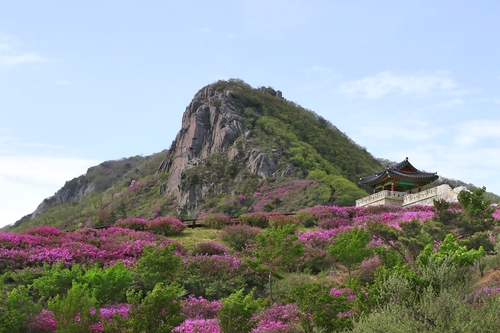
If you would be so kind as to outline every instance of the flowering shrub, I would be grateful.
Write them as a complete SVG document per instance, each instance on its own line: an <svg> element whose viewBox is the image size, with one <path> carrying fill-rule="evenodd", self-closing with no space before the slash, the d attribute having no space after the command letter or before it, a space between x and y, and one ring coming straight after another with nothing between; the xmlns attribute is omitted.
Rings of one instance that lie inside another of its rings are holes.
<svg viewBox="0 0 500 333"><path fill-rule="evenodd" d="M240 218L244 223L249 225L253 227L266 228L268 227L269 223L269 214L262 212L257 212L253 213L249 213L241 215Z"/></svg>
<svg viewBox="0 0 500 333"><path fill-rule="evenodd" d="M199 221L204 227L214 229L221 229L227 225L230 224L230 217L226 215L214 213L212 214L207 214L202 217Z"/></svg>
<svg viewBox="0 0 500 333"><path fill-rule="evenodd" d="M340 217L330 217L332 218L327 218L321 219L318 223L318 227L324 229L333 229L337 228L341 226L348 226L353 225L353 224L352 220Z"/></svg>
<svg viewBox="0 0 500 333"><path fill-rule="evenodd" d="M146 223L146 226L148 230L155 234L167 236L172 236L181 234L186 227L181 220L171 217L159 217Z"/></svg>
<svg viewBox="0 0 500 333"><path fill-rule="evenodd" d="M147 221L145 219L139 218L128 218L126 219L121 219L117 220L114 224L115 227L133 229L131 230L140 231L144 231L146 228Z"/></svg>
<svg viewBox="0 0 500 333"><path fill-rule="evenodd" d="M255 240L256 236L261 230L260 228L253 227L246 225L236 225L225 227L220 234L221 240L237 251L241 251L248 245Z"/></svg>
<svg viewBox="0 0 500 333"><path fill-rule="evenodd" d="M192 254L195 255L199 254L204 255L223 255L227 253L228 249L228 248L216 242L202 242L204 243L199 243L195 245L194 249L192 250Z"/></svg>
<svg viewBox="0 0 500 333"><path fill-rule="evenodd" d="M274 228L277 227L282 227L288 225L292 225L297 226L300 222L298 219L292 216L290 216L275 214L277 215L270 215L269 218L269 226Z"/></svg>
<svg viewBox="0 0 500 333"><path fill-rule="evenodd" d="M181 325L173 329L172 332L177 333L220 333L222 332L219 326L218 319L186 319Z"/></svg>
<svg viewBox="0 0 500 333"><path fill-rule="evenodd" d="M217 310L222 304L219 300L211 301L207 300L200 296L197 298L191 295L189 295L186 299L182 300L181 305L181 314L189 319L212 319L217 317Z"/></svg>
<svg viewBox="0 0 500 333"><path fill-rule="evenodd" d="M192 257L184 258L180 269L181 273L181 280L184 286L189 293L202 296L209 299L218 299L228 295L245 286L245 275L252 275L246 264L236 257L231 255L226 254L224 255L196 255Z"/></svg>
<svg viewBox="0 0 500 333"><path fill-rule="evenodd" d="M301 319L308 316L305 312L300 311L295 303L285 305L275 304L269 308L253 316L252 321L256 322L256 327L250 330L251 333L300 333L304 331L300 325Z"/></svg>
<svg viewBox="0 0 500 333"><path fill-rule="evenodd" d="M369 283L373 283L375 279L375 273L378 267L380 267L382 264L378 256L373 257L365 259L365 260L361 262L360 266L354 273L354 275L358 277L360 282L363 284Z"/></svg>
<svg viewBox="0 0 500 333"><path fill-rule="evenodd" d="M304 227L313 227L317 225L318 219L318 217L314 215L311 211L299 211L299 212L295 214L295 216L300 222Z"/></svg>
<svg viewBox="0 0 500 333"><path fill-rule="evenodd" d="M31 235L39 235L45 237L57 237L61 235L61 231L56 228L53 226L38 226L40 227L28 228L22 232L22 234Z"/></svg>

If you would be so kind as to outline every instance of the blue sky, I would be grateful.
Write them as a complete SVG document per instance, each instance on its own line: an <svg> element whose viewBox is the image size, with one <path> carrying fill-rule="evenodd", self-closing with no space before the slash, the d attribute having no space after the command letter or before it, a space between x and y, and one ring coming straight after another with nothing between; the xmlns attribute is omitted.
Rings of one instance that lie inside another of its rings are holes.
<svg viewBox="0 0 500 333"><path fill-rule="evenodd" d="M63 186L64 182L85 173L87 168L106 160L138 155L148 155L168 148L180 128L182 114L195 93L202 87L220 79L239 78L253 86L270 86L283 92L284 97L320 114L375 156L401 162L406 156L418 168L476 184L500 195L500 181L497 164L500 159L500 37L500 2L494 1L188 1L7 1L0 4L0 225L8 224L33 211L40 202Z"/></svg>

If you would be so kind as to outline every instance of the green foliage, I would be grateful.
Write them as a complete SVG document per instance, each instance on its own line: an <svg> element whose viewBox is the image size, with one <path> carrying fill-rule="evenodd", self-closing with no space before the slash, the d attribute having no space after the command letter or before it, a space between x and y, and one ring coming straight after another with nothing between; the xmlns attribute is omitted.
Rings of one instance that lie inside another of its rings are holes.
<svg viewBox="0 0 500 333"><path fill-rule="evenodd" d="M182 259L175 255L175 244L170 244L159 248L152 246L145 246L143 250L143 255L136 263L136 267L137 273L141 275L145 287L151 289L159 282L169 283L173 280L181 264Z"/></svg>
<svg viewBox="0 0 500 333"><path fill-rule="evenodd" d="M333 285L324 285L320 283L314 283L310 284L306 284L292 288L292 292L290 296L290 301L296 302L299 309L311 315L301 317L301 324L306 332L311 332L314 327L322 328L329 332L337 332L350 327L352 322L348 316L343 316L342 313L346 313L353 308L353 304L347 301L347 296L334 296L329 293Z"/></svg>
<svg viewBox="0 0 500 333"><path fill-rule="evenodd" d="M316 226L319 218L309 211L302 211L297 213L296 212L295 216L300 222L304 227L308 228Z"/></svg>
<svg viewBox="0 0 500 333"><path fill-rule="evenodd" d="M258 212L255 213L250 213L244 214L239 217L244 223L249 225L253 227L266 228L269 226L269 215L264 213Z"/></svg>
<svg viewBox="0 0 500 333"><path fill-rule="evenodd" d="M347 230L339 234L334 244L329 246L328 252L344 266L347 268L350 276L353 269L372 253L372 250L366 246L371 240L371 234L363 228L358 228L356 225L353 229Z"/></svg>
<svg viewBox="0 0 500 333"><path fill-rule="evenodd" d="M95 266L87 270L83 276L78 280L87 285L96 301L99 304L103 304L111 302L115 302L120 303L125 301L125 292L130 286L134 278L133 272L124 265L122 261L118 261L116 264L105 269Z"/></svg>
<svg viewBox="0 0 500 333"><path fill-rule="evenodd" d="M44 300L60 295L65 295L68 290L72 287L73 281L77 281L81 278L83 271L79 265L75 264L69 268L65 268L64 264L62 263L55 264L51 266L47 264L44 265L44 271L42 276L33 281L33 288L41 297Z"/></svg>
<svg viewBox="0 0 500 333"><path fill-rule="evenodd" d="M230 217L226 215L214 213L210 214L208 214L202 217L199 221L204 227L214 229L221 229L228 225L230 222Z"/></svg>
<svg viewBox="0 0 500 333"><path fill-rule="evenodd" d="M240 289L240 290L221 300L223 305L218 310L218 319L220 328L222 333L247 333L256 325L251 319L254 313L256 313L260 308L260 304L259 300L253 300L253 291L244 297L243 293L244 289Z"/></svg>
<svg viewBox="0 0 500 333"><path fill-rule="evenodd" d="M458 267L470 267L482 257L484 256L484 250L481 246L477 251L473 249L469 250L464 246L459 246L454 240L454 235L448 234L443 242L440 246L437 252L434 252L431 244L427 245L418 257L418 262L422 265L426 265L433 259L440 261L445 260L446 257L453 257L454 264Z"/></svg>
<svg viewBox="0 0 500 333"><path fill-rule="evenodd" d="M180 285L176 284L166 285L160 282L141 300L141 293L128 293L128 301L132 304L132 308L129 313L129 319L126 325L130 328L132 332L170 333L172 329L182 323L183 319L181 312L181 298L185 295L185 291Z"/></svg>
<svg viewBox="0 0 500 333"><path fill-rule="evenodd" d="M48 307L53 313L58 326L58 332L65 333L89 333L93 332L92 325L100 322L96 299L91 296L91 291L83 284L74 282L66 297L62 297L58 295L48 301Z"/></svg>
<svg viewBox="0 0 500 333"><path fill-rule="evenodd" d="M15 288L7 294L6 305L5 309L0 308L0 333L20 333L29 331L29 325L34 319L37 313L41 311L42 307L31 300L28 289L22 285L17 288Z"/></svg>
<svg viewBox="0 0 500 333"><path fill-rule="evenodd" d="M399 288L401 298L407 297L408 302L390 302L382 307L376 309L354 325L352 332L361 333L384 332L407 333L419 332L440 333L449 333L460 332L469 333L496 332L498 328L498 314L500 310L500 299L497 294L489 297L485 295L473 296L473 290L467 287L459 286L445 289L438 295L431 289L425 289L419 297L415 298L404 291L405 287ZM464 295L472 295L467 297Z"/></svg>
<svg viewBox="0 0 500 333"><path fill-rule="evenodd" d="M298 238L295 232L295 225L288 224L278 227L265 229L256 236L256 241L255 246L251 252L253 258L248 261L257 269L269 273L269 286L271 302L273 302L272 286L273 274L280 271L285 270L293 264L296 259L303 255L304 251L303 244L296 241Z"/></svg>

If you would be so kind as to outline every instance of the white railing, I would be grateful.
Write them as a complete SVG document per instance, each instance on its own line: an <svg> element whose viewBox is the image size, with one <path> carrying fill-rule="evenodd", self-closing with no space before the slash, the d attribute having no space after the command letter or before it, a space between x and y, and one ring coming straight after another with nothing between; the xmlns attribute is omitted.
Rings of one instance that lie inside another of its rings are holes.
<svg viewBox="0 0 500 333"><path fill-rule="evenodd" d="M356 200L356 206L364 206L380 201L387 199L393 199L403 201L406 194L405 192L401 192L391 191L384 190L384 191L379 192L363 198Z"/></svg>
<svg viewBox="0 0 500 333"><path fill-rule="evenodd" d="M404 206L428 199L437 196L437 187L435 187L418 193L405 195L403 203Z"/></svg>

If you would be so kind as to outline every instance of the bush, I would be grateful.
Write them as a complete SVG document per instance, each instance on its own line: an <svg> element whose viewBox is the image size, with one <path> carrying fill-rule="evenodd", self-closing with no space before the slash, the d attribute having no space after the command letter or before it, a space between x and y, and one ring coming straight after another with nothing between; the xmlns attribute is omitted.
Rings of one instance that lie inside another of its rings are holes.
<svg viewBox="0 0 500 333"><path fill-rule="evenodd" d="M269 218L269 226L273 228L286 226L288 225L292 225L296 227L300 222L298 219L292 216L280 215L271 215Z"/></svg>
<svg viewBox="0 0 500 333"><path fill-rule="evenodd" d="M214 213L215 214L208 214L202 217L199 221L204 227L214 229L221 229L227 225L230 224L230 217L226 215Z"/></svg>
<svg viewBox="0 0 500 333"><path fill-rule="evenodd" d="M216 242L202 242L204 243L199 243L195 245L194 249L192 250L192 254L195 255L199 254L204 255L222 255L227 253L228 248Z"/></svg>
<svg viewBox="0 0 500 333"><path fill-rule="evenodd" d="M312 212L308 211L302 211L295 214L295 216L300 222L303 226L308 228L316 226L318 222L318 217L313 214Z"/></svg>
<svg viewBox="0 0 500 333"><path fill-rule="evenodd" d="M122 332L140 332L157 333L170 332L175 327L181 324L183 320L181 313L181 303L180 298L185 295L185 290L180 286L176 284L166 285L162 283L158 283L151 292L148 292L146 296L142 299L142 293L127 293L128 298L132 306L128 314L128 318L125 322L126 329Z"/></svg>
<svg viewBox="0 0 500 333"><path fill-rule="evenodd" d="M249 213L241 215L240 218L244 223L249 225L253 227L266 228L268 227L269 223L269 215L266 213L260 212L256 212L254 213Z"/></svg>
<svg viewBox="0 0 500 333"><path fill-rule="evenodd" d="M253 315L260 309L259 301L253 299L253 292L243 297L243 289L240 290L221 300L223 305L218 310L218 316L219 324L222 333L232 333L236 332L241 333L245 333L250 332L251 329L255 327L255 321L251 320Z"/></svg>
<svg viewBox="0 0 500 333"><path fill-rule="evenodd" d="M260 228L253 227L246 225L236 225L232 226L228 226L223 229L220 235L221 240L223 241L236 251L241 251L246 248L246 246L255 240L256 236L261 230Z"/></svg>
<svg viewBox="0 0 500 333"><path fill-rule="evenodd" d="M125 296L125 292L130 286L134 278L134 275L131 270L126 267L120 260L116 264L105 269L95 266L87 270L81 278L81 281L86 284L92 292L93 297L95 297L97 303L102 304L112 302L116 302L120 303L126 300Z"/></svg>
<svg viewBox="0 0 500 333"><path fill-rule="evenodd" d="M95 311L96 306L96 302L85 285L74 282L72 288L69 290L66 298L62 298L58 295L50 300L48 303L48 308L53 312L55 321L57 322L58 328L57 332L66 333L80 332L84 333L86 332L90 333L93 331L92 326L96 324L100 321L99 315L99 311Z"/></svg>
<svg viewBox="0 0 500 333"><path fill-rule="evenodd" d="M114 224L115 227L130 229L137 231L144 231L146 228L147 221L145 219L139 218L129 218L125 219L121 219L117 220Z"/></svg>
<svg viewBox="0 0 500 333"><path fill-rule="evenodd" d="M136 266L137 272L142 275L143 282L146 288L152 289L158 282L169 282L173 280L181 264L182 259L174 254L175 250L175 246L173 244L158 248L151 246L145 246L142 258L137 261Z"/></svg>
<svg viewBox="0 0 500 333"><path fill-rule="evenodd" d="M345 218L339 217L332 217L334 218L329 218L321 219L318 223L318 227L322 229L333 229L338 228L341 226L345 226L352 225L352 224L351 220Z"/></svg>
<svg viewBox="0 0 500 333"><path fill-rule="evenodd" d="M171 217L159 217L155 219L148 222L146 226L148 230L155 234L158 234L166 236L172 236L181 234L186 227L181 220Z"/></svg>

